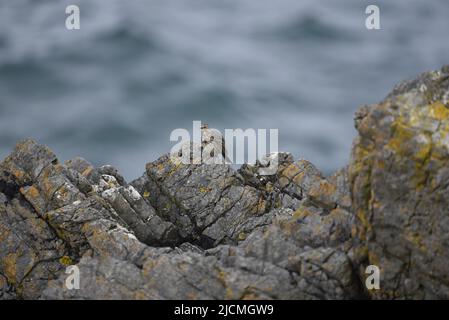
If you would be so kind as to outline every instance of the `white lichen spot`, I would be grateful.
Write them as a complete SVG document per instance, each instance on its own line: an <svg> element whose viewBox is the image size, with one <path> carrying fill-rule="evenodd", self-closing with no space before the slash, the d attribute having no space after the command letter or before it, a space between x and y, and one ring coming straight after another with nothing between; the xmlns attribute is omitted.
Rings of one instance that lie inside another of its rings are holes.
<svg viewBox="0 0 449 320"><path fill-rule="evenodd" d="M117 188L112 188L107 190L106 190L101 194L103 198L104 198L110 201L114 201L116 199L117 195L119 192Z"/></svg>
<svg viewBox="0 0 449 320"><path fill-rule="evenodd" d="M129 239L138 240L134 234L130 233L126 233L126 235L127 235Z"/></svg>
<svg viewBox="0 0 449 320"><path fill-rule="evenodd" d="M442 98L442 103L447 106L449 103L449 91L445 92L445 93Z"/></svg>
<svg viewBox="0 0 449 320"><path fill-rule="evenodd" d="M135 240L138 241L138 240L135 235L125 228L123 226L117 225L115 229L109 232L115 235L124 235L129 239Z"/></svg>
<svg viewBox="0 0 449 320"><path fill-rule="evenodd" d="M141 199L142 198L140 194L138 192L133 186L130 186L124 189L125 191L130 197L132 199L135 201L137 201Z"/></svg>
<svg viewBox="0 0 449 320"><path fill-rule="evenodd" d="M119 185L115 177L110 175L102 175L99 184L99 186L103 188L103 189L107 189L112 188L120 186Z"/></svg>

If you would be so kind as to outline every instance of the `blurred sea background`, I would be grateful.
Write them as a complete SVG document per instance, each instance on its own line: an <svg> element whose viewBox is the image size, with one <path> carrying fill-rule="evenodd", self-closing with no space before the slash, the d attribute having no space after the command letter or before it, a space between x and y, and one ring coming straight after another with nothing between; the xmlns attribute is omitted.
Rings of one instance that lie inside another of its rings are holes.
<svg viewBox="0 0 449 320"><path fill-rule="evenodd" d="M145 163L156 159L175 144L169 141L170 132L177 127L192 130L192 120L200 120L217 129L234 128L278 128L280 150L292 152L296 158L307 158L327 174L348 163L351 144L354 137L353 114L361 105L381 101L397 82L449 63L449 0L380 0L374 1L352 0L134 0L77 0L67 1L45 0L0 0L0 158L4 158L21 138L31 137L51 147L63 161L80 155L96 165L113 164L129 179L142 175ZM65 27L65 7L71 4L79 5L81 12L81 31L68 31ZM370 4L379 5L381 12L381 31L370 31L365 28L365 8Z"/></svg>

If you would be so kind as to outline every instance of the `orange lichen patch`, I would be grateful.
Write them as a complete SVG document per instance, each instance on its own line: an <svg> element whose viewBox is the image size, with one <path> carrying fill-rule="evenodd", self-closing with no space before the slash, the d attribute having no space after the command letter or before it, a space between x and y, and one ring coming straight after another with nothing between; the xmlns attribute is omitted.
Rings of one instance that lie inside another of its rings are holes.
<svg viewBox="0 0 449 320"><path fill-rule="evenodd" d="M302 182L305 176L306 176L304 171L299 172L295 177L294 177L292 181L297 185L300 185Z"/></svg>
<svg viewBox="0 0 449 320"><path fill-rule="evenodd" d="M60 187L55 193L55 197L58 199L63 199L61 200L66 201L72 195L73 189L72 191L72 186L69 184L66 183Z"/></svg>
<svg viewBox="0 0 449 320"><path fill-rule="evenodd" d="M300 206L293 214L293 218L298 219L302 219L307 217L308 216L313 214L313 212L308 209L308 208L304 206Z"/></svg>
<svg viewBox="0 0 449 320"><path fill-rule="evenodd" d="M293 163L288 166L282 171L281 175L289 179L290 180L299 173L300 169L298 168L296 164Z"/></svg>
<svg viewBox="0 0 449 320"><path fill-rule="evenodd" d="M291 219L287 220L284 220L280 221L279 225L282 232L285 236L290 237L296 234L300 225L298 224L296 219L294 220L289 220Z"/></svg>
<svg viewBox="0 0 449 320"><path fill-rule="evenodd" d="M370 264L378 266L382 265L381 264L381 262L379 258L376 254L371 251L368 252L368 257Z"/></svg>
<svg viewBox="0 0 449 320"><path fill-rule="evenodd" d="M281 188L286 187L290 182L290 180L285 177L284 178L283 176L279 178L279 181L278 181Z"/></svg>
<svg viewBox="0 0 449 320"><path fill-rule="evenodd" d="M346 218L347 212L345 210L338 208L331 210L329 214L324 217L323 220L325 222L329 221L329 222L341 220Z"/></svg>
<svg viewBox="0 0 449 320"><path fill-rule="evenodd" d="M198 299L198 295L197 292L193 291L188 292L186 294L186 298L189 300L196 300Z"/></svg>
<svg viewBox="0 0 449 320"><path fill-rule="evenodd" d="M27 218L27 223L35 230L40 233L45 233L48 228L48 227L47 223L43 220L39 218L29 218L28 220Z"/></svg>
<svg viewBox="0 0 449 320"><path fill-rule="evenodd" d="M141 290L137 290L134 295L135 300L148 300L149 298L149 297L146 293L145 291Z"/></svg>
<svg viewBox="0 0 449 320"><path fill-rule="evenodd" d="M49 178L48 176L44 176L41 178L41 182L40 187L42 187L44 195L45 194L52 194L53 192L57 187Z"/></svg>
<svg viewBox="0 0 449 320"><path fill-rule="evenodd" d="M11 232L12 231L6 228L6 227L1 224L0 225L0 242L2 242L6 241L6 238L7 240L9 236ZM1 215L1 211L0 213Z"/></svg>
<svg viewBox="0 0 449 320"><path fill-rule="evenodd" d="M351 227L351 237L353 238L357 238L358 234L359 236L359 232L358 228L356 224L352 224Z"/></svg>
<svg viewBox="0 0 449 320"><path fill-rule="evenodd" d="M310 197L314 197L318 198L325 197L329 197L333 195L336 191L336 186L328 181L324 179L322 179L319 184L313 186L310 191L309 194Z"/></svg>
<svg viewBox="0 0 449 320"><path fill-rule="evenodd" d="M159 260L147 259L143 266L142 270L142 274L145 278L153 280L151 276L152 271L158 266L159 262ZM164 259L166 258L162 258L160 259Z"/></svg>
<svg viewBox="0 0 449 320"><path fill-rule="evenodd" d="M270 192L274 191L274 185L270 182L266 184L265 189L266 192Z"/></svg>
<svg viewBox="0 0 449 320"><path fill-rule="evenodd" d="M21 180L25 175L24 171L17 169L16 169L12 171L13 176L14 176L19 180Z"/></svg>
<svg viewBox="0 0 449 320"><path fill-rule="evenodd" d="M261 298L256 293L252 292L247 292L249 293L244 293L244 294L241 298L241 300L260 300Z"/></svg>
<svg viewBox="0 0 449 320"><path fill-rule="evenodd" d="M226 272L220 269L217 273L217 280L222 284L225 289L225 299L233 299L234 297L234 293L232 289L228 286L227 282L227 278L228 276Z"/></svg>
<svg viewBox="0 0 449 320"><path fill-rule="evenodd" d="M377 158L379 159L374 159L373 164L376 168L381 169L385 169L386 165L386 163L384 159L380 158L381 159Z"/></svg>
<svg viewBox="0 0 449 320"><path fill-rule="evenodd" d="M45 210L45 200L41 197L41 193L39 189L34 186L26 186L28 187L23 187L19 190L20 192L28 201L38 213L43 214Z"/></svg>
<svg viewBox="0 0 449 320"><path fill-rule="evenodd" d="M423 237L415 232L405 233L405 239L408 241L412 244L413 244L413 247L418 248L422 251L426 252L428 250L425 244L424 245L424 241Z"/></svg>
<svg viewBox="0 0 449 320"><path fill-rule="evenodd" d="M94 168L90 166L86 168L81 174L82 176L87 177L90 175L93 169Z"/></svg>
<svg viewBox="0 0 449 320"><path fill-rule="evenodd" d="M20 255L16 252L12 252L14 253L9 253L3 260L1 264L3 265L3 273L8 279L11 283L16 283L17 279L17 261Z"/></svg>
<svg viewBox="0 0 449 320"><path fill-rule="evenodd" d="M28 197L32 199L36 199L40 197L40 193L38 189L33 185L25 189L24 187L21 187L20 190L21 193L28 198Z"/></svg>
<svg viewBox="0 0 449 320"><path fill-rule="evenodd" d="M0 288L4 288L7 284L6 279L4 277L0 277Z"/></svg>
<svg viewBox="0 0 449 320"><path fill-rule="evenodd" d="M52 179L55 176L62 173L63 167L60 165L51 165L45 167L40 174L39 179L39 186L44 193L52 193L56 187Z"/></svg>
<svg viewBox="0 0 449 320"><path fill-rule="evenodd" d="M82 233L89 235L88 239L89 241L99 254L103 254L106 256L110 256L109 252L111 251L110 242L111 244L110 234L97 229L93 226L92 226L88 223L87 223L83 225L82 230L81 228ZM60 236L65 239L64 235Z"/></svg>
<svg viewBox="0 0 449 320"><path fill-rule="evenodd" d="M264 197L259 197L258 202L256 207L256 211L255 213L257 214L265 212L266 208L266 201L262 198Z"/></svg>

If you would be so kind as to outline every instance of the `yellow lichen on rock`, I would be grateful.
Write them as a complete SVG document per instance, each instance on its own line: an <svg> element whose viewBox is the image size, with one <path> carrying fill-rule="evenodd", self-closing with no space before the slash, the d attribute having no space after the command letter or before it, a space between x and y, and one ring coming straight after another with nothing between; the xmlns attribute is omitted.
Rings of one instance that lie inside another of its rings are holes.
<svg viewBox="0 0 449 320"><path fill-rule="evenodd" d="M73 264L73 260L68 256L64 256L59 259L60 264L65 265L63 266L68 266Z"/></svg>
<svg viewBox="0 0 449 320"><path fill-rule="evenodd" d="M2 268L5 275L11 283L16 283L17 279L17 260L19 257L18 253L14 252L10 253L4 258L2 262L3 268Z"/></svg>

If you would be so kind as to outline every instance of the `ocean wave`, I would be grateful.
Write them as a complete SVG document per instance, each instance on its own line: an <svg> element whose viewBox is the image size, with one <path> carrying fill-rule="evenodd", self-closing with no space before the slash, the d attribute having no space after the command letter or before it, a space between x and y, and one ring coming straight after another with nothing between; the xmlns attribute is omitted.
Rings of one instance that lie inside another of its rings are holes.
<svg viewBox="0 0 449 320"><path fill-rule="evenodd" d="M329 43L330 41L335 42L345 42L356 41L357 39L356 35L336 24L333 25L314 15L310 14L303 15L300 15L292 19L269 33L272 38L279 39L284 39L284 41L291 41L298 42L296 41L311 42L318 42L323 44L323 41Z"/></svg>

